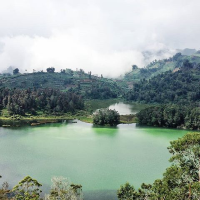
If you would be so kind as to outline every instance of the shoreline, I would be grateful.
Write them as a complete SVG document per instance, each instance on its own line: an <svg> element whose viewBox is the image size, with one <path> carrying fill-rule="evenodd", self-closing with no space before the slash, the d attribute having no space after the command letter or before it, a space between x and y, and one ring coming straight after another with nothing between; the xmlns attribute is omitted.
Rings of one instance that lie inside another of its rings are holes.
<svg viewBox="0 0 200 200"><path fill-rule="evenodd" d="M76 119L86 123L93 123L93 119L91 115L80 115L82 116L74 115L62 115L60 116L46 116L48 117L42 116L29 117L25 116L26 117L19 116L15 118L13 117L0 117L0 127L13 127L30 126L36 126L44 124L53 123L61 123L65 121L67 121L76 120ZM120 124L126 124L137 123L137 119L135 115L120 115Z"/></svg>

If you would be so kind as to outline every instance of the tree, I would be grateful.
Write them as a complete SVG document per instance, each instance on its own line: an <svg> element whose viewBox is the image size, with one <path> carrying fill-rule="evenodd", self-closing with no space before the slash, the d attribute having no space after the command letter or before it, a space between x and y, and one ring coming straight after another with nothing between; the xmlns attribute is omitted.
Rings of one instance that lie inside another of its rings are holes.
<svg viewBox="0 0 200 200"><path fill-rule="evenodd" d="M132 65L132 71L138 69L138 66L136 65Z"/></svg>
<svg viewBox="0 0 200 200"><path fill-rule="evenodd" d="M82 190L82 186L80 185L71 184L69 180L67 178L61 177L53 177L51 181L52 181L52 185L50 194L48 195L46 195L45 200L58 200L56 199L65 200L82 200L83 198Z"/></svg>
<svg viewBox="0 0 200 200"><path fill-rule="evenodd" d="M184 172L182 176L184 176L186 181L189 185L189 196L190 198L192 194L191 187L195 182L200 184L200 133L189 133L182 138L175 141L169 142L172 144L169 148L170 153L174 154L173 155L170 160L172 162L176 163L180 168L184 169ZM199 194L200 196L200 192L199 190Z"/></svg>
<svg viewBox="0 0 200 200"><path fill-rule="evenodd" d="M65 74L66 72L66 70L62 69L61 68L61 73Z"/></svg>
<svg viewBox="0 0 200 200"><path fill-rule="evenodd" d="M0 189L0 199L3 200L7 200L7 198L8 200L7 195L9 192L8 188L9 186L7 182L4 182L2 185L2 189ZM1 174L0 177L1 178L2 178Z"/></svg>
<svg viewBox="0 0 200 200"><path fill-rule="evenodd" d="M97 125L106 125L106 124L108 125L115 126L120 123L120 116L118 112L114 110L108 109L100 109L94 113L93 118L93 123Z"/></svg>
<svg viewBox="0 0 200 200"><path fill-rule="evenodd" d="M19 69L17 68L13 70L13 75L19 74Z"/></svg>
<svg viewBox="0 0 200 200"><path fill-rule="evenodd" d="M87 74L89 75L89 79L91 79L91 71Z"/></svg>
<svg viewBox="0 0 200 200"><path fill-rule="evenodd" d="M42 191L40 189L41 185L42 186L37 180L33 179L29 176L27 176L16 185L12 190L15 195L15 199L18 200L23 200L21 199L30 200L39 200L40 198L40 194Z"/></svg>
<svg viewBox="0 0 200 200"><path fill-rule="evenodd" d="M177 59L183 55L181 53L177 53L173 56L173 60L175 61L179 60Z"/></svg>
<svg viewBox="0 0 200 200"><path fill-rule="evenodd" d="M200 200L200 133L193 133L195 132L187 134L183 137L175 141L171 141L171 146L168 148L170 153L172 153L172 156L170 160L172 162L172 166L166 169L162 179L155 180L153 184L151 185L142 184L141 189L135 191L133 187L127 184L118 190L118 198L120 199L129 199L129 197L133 199L164 200L185 200L189 199L194 200Z"/></svg>
<svg viewBox="0 0 200 200"><path fill-rule="evenodd" d="M127 182L126 184L121 186L119 190L117 190L117 195L119 200L136 200L138 198L138 194L136 190L135 190L133 186L132 186Z"/></svg>
<svg viewBox="0 0 200 200"><path fill-rule="evenodd" d="M48 73L54 73L55 72L55 68L54 67L50 67L46 69Z"/></svg>

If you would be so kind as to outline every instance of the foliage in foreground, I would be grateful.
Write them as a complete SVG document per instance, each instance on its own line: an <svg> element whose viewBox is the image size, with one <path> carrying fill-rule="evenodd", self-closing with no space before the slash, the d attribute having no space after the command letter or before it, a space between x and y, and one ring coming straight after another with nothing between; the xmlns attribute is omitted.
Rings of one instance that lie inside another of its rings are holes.
<svg viewBox="0 0 200 200"><path fill-rule="evenodd" d="M169 151L172 155L170 162L172 162L172 166L166 169L166 171L163 175L162 179L155 180L152 185L148 184L142 184L140 189L136 190L128 183L121 186L117 193L119 200L180 200L184 200L188 199L195 200L200 200L200 133L187 133L184 137L177 140L171 142L171 146L169 147Z"/></svg>
<svg viewBox="0 0 200 200"><path fill-rule="evenodd" d="M93 123L97 125L107 125L114 126L120 123L120 116L118 112L114 110L108 109L100 109L94 113L93 118Z"/></svg>
<svg viewBox="0 0 200 200"><path fill-rule="evenodd" d="M18 200L25 199L32 199L39 200L40 198L40 194L42 191L40 189L41 185L42 186L37 180L33 179L29 176L28 176L21 180L18 185L15 186L12 190L12 191L14 195L14 199Z"/></svg>
<svg viewBox="0 0 200 200"><path fill-rule="evenodd" d="M52 185L50 193L51 194L45 195L45 198L42 198L41 193L42 193L41 189L40 189L42 185L36 180L31 178L30 176L27 176L16 185L13 189L9 190L8 189L8 185L5 181L2 186L2 189L0 189L0 199L3 200L10 200L8 199L15 200L43 200L41 199L48 200L81 200L83 199L82 186L80 185L72 184L67 178L59 177L53 177L51 181L52 181Z"/></svg>
<svg viewBox="0 0 200 200"><path fill-rule="evenodd" d="M51 189L50 194L45 196L45 200L58 200L56 199L65 200L79 200L83 199L82 188L82 186L80 185L71 184L69 180L67 178L59 177L53 177L51 181L52 181L52 185Z"/></svg>

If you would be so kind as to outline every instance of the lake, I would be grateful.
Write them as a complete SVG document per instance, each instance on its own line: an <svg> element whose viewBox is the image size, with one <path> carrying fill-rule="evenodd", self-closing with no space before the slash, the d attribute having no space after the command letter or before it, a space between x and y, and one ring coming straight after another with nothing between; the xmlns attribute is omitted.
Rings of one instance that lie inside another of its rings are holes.
<svg viewBox="0 0 200 200"><path fill-rule="evenodd" d="M0 173L3 177L0 181L0 183L7 180L12 187L25 176L29 175L36 179L43 184L43 189L46 193L51 185L51 176L60 176L69 177L73 183L82 184L85 197L86 200L90 200L116 199L116 191L121 185L128 181L137 189L143 182L152 183L155 179L160 178L165 170L170 164L167 160L171 157L167 149L169 142L183 136L188 131L171 129L142 127L137 127L136 124L125 125L121 124L114 128L108 128L94 127L90 124L77 121L77 123L49 124L36 127L24 127L12 129L0 128Z"/></svg>
<svg viewBox="0 0 200 200"><path fill-rule="evenodd" d="M126 115L135 114L139 112L140 110L146 108L144 107L148 107L148 105L141 104L137 103L128 103L122 102L119 102L115 103L109 106L108 108L113 110L113 109L117 111L119 111L117 112L121 115Z"/></svg>

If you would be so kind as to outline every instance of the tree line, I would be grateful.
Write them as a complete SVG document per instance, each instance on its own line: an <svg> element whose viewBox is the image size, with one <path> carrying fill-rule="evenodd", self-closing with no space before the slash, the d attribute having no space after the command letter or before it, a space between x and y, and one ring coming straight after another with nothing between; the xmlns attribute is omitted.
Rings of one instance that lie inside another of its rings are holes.
<svg viewBox="0 0 200 200"><path fill-rule="evenodd" d="M0 91L0 109L7 109L10 113L11 115L15 114L24 115L27 113L36 114L37 111L43 111L47 113L59 113L74 112L74 111L79 109L83 109L84 105L84 103L82 97L76 94L68 92L61 92L60 90L56 89L49 88L43 89L25 89L23 90L19 89L15 89L1 88Z"/></svg>
<svg viewBox="0 0 200 200"><path fill-rule="evenodd" d="M200 107L197 105L191 106L171 105L167 104L169 105L162 105L152 106L142 110L138 113L137 112L137 116L139 124L151 126L167 127L172 128L185 128L189 129L198 130L200 129Z"/></svg>

